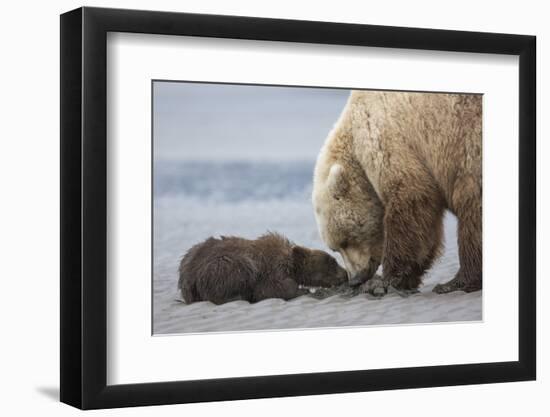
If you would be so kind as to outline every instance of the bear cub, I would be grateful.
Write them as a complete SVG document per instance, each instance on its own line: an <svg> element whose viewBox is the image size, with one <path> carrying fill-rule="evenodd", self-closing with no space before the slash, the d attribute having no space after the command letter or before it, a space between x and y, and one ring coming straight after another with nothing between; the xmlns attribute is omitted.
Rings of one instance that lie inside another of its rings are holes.
<svg viewBox="0 0 550 417"><path fill-rule="evenodd" d="M286 238L276 233L268 233L255 240L233 237L210 238L192 247L182 259L179 268L179 280L178 287L185 302L208 301L219 304L235 300L243 300L255 302L269 298L280 298L288 300L310 292L301 286L329 287L345 283L347 279L347 273L332 256L323 251L310 249L295 245Z"/></svg>

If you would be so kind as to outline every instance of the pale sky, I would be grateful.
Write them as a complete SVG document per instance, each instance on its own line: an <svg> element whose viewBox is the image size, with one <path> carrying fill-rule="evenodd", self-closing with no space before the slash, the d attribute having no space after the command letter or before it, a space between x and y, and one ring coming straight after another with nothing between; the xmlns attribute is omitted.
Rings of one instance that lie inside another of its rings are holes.
<svg viewBox="0 0 550 417"><path fill-rule="evenodd" d="M264 160L315 159L328 133L336 121L346 102L350 90L334 89L259 86L156 81L153 88L154 110L154 151L156 160L174 159L199 160Z"/></svg>

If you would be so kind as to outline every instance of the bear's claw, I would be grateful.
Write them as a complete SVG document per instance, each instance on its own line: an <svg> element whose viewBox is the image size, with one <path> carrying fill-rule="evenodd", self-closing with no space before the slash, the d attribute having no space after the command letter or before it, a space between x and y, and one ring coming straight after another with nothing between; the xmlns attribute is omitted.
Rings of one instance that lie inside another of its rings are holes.
<svg viewBox="0 0 550 417"><path fill-rule="evenodd" d="M388 286L382 278L375 276L363 284L362 288L364 292L373 296L379 298L383 297L387 292Z"/></svg>
<svg viewBox="0 0 550 417"><path fill-rule="evenodd" d="M420 292L419 289L399 289L388 283L382 278L377 276L373 278L368 281L362 286L363 291L372 297L368 298L374 298L378 299L384 296L389 293L395 293L401 297L405 298Z"/></svg>
<svg viewBox="0 0 550 417"><path fill-rule="evenodd" d="M390 285L389 288L392 292L404 298L406 298L412 295L420 293L420 290L416 288L417 289L398 289Z"/></svg>
<svg viewBox="0 0 550 417"><path fill-rule="evenodd" d="M447 283L443 284L438 284L434 287L432 291L438 294L444 294L456 291L462 289L458 286L453 284Z"/></svg>

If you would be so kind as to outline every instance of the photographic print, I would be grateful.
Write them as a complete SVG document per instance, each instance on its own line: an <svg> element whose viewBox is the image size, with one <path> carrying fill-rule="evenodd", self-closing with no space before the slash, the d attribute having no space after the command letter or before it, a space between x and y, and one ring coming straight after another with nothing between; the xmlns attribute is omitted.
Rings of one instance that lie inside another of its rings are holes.
<svg viewBox="0 0 550 417"><path fill-rule="evenodd" d="M304 329L310 328L482 321L482 94L358 90L352 89L229 84L156 80L152 82L153 210L153 330L154 335L218 332Z"/></svg>
<svg viewBox="0 0 550 417"><path fill-rule="evenodd" d="M61 105L60 200L60 401L82 409L221 401L536 380L536 37L525 35L185 13L83 7L62 14L60 32ZM340 346L366 346L368 355L333 354ZM296 354L297 344L309 354Z"/></svg>

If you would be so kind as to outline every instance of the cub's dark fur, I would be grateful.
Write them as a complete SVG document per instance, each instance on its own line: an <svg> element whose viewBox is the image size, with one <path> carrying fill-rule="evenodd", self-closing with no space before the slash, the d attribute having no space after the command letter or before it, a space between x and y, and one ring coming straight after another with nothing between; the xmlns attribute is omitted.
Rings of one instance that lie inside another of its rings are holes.
<svg viewBox="0 0 550 417"><path fill-rule="evenodd" d="M281 235L274 233L268 233L255 240L233 237L210 238L192 247L183 258L180 264L178 286L185 302L208 301L219 304L238 299L254 302L269 298L291 299L309 292L298 285L328 287L347 282L347 272L339 266L335 259L325 252L295 245Z"/></svg>

